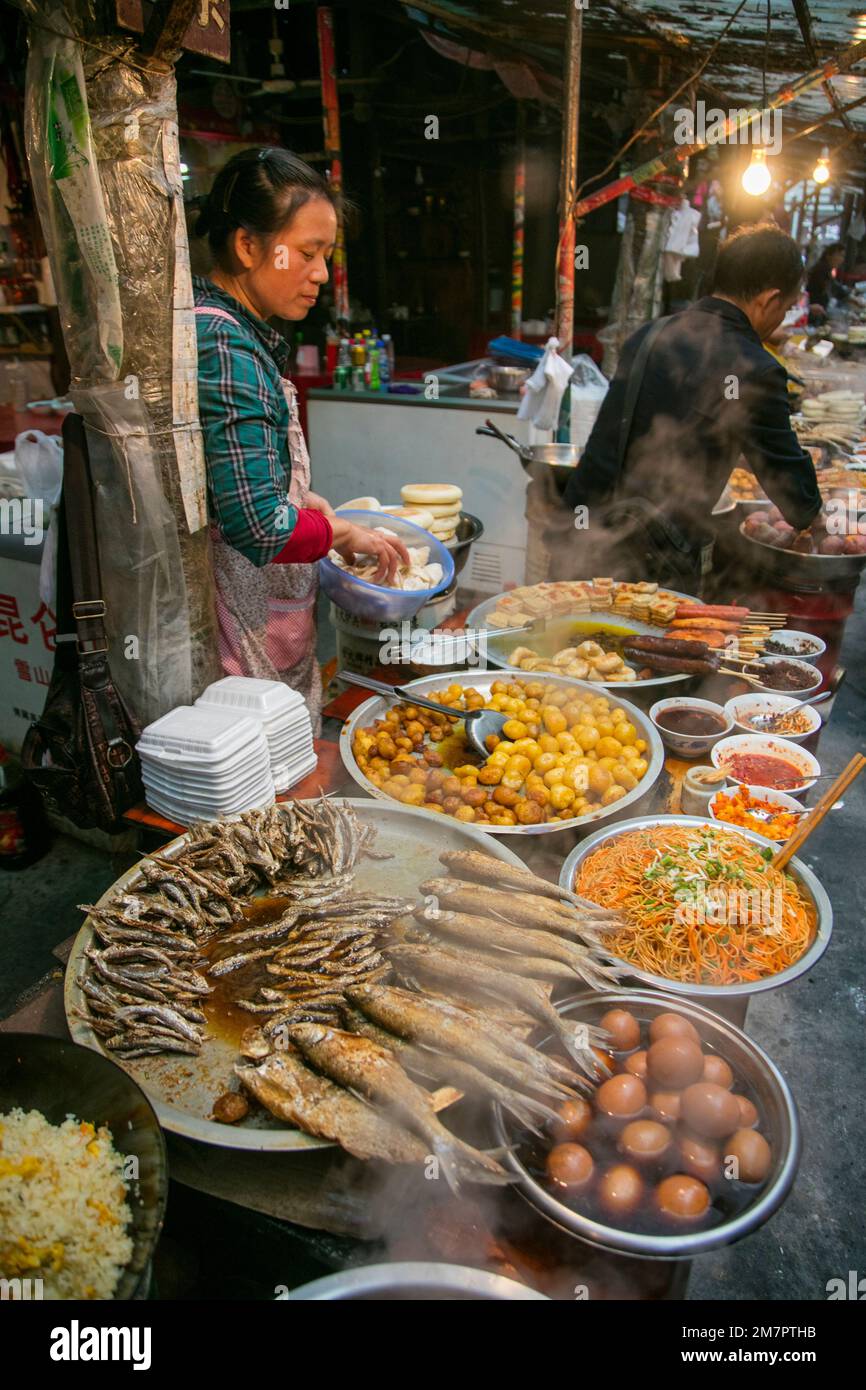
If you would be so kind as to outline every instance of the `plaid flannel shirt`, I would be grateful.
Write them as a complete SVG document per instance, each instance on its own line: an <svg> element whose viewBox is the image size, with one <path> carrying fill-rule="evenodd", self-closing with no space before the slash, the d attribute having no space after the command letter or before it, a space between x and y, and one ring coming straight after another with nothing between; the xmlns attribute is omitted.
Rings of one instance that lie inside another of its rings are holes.
<svg viewBox="0 0 866 1390"><path fill-rule="evenodd" d="M281 382L287 366L290 350L283 337L208 279L197 277L193 280L195 306L222 310L236 320L238 326L217 315L196 314L199 408L205 454L210 515L225 541L259 568L267 564L286 546L297 521L297 509L287 501L292 468L288 444L289 411Z"/></svg>

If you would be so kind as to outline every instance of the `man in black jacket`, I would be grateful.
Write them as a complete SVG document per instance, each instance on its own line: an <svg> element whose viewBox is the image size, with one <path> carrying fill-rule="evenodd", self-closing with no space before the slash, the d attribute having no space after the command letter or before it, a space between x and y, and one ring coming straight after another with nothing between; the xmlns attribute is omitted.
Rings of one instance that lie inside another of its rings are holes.
<svg viewBox="0 0 866 1390"><path fill-rule="evenodd" d="M820 510L821 501L812 460L799 444L791 426L785 370L762 346L798 298L803 276L802 260L795 241L772 224L743 228L720 245L712 293L659 326L648 323L628 340L580 463L563 494L569 517L549 535L559 577L606 573L622 579L652 578L671 585L698 584L709 567L712 510L742 453L764 490L796 530L808 528ZM631 370L645 337L655 330L638 390ZM634 411L627 423L630 378ZM564 546L567 526L574 538Z"/></svg>

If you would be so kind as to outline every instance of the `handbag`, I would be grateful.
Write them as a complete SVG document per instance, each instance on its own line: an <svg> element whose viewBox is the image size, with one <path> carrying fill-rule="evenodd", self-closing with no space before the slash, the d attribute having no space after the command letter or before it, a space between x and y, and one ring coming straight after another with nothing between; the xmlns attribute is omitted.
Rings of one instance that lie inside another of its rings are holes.
<svg viewBox="0 0 866 1390"><path fill-rule="evenodd" d="M67 818L80 828L97 828L110 832L122 829L121 815L144 796L135 744L142 730L113 683L107 659L108 647L104 622L106 607L101 594L91 475L82 416L70 413L63 424L64 472L57 536L57 635L53 673L42 714L26 735L22 750L22 767L50 810Z"/></svg>

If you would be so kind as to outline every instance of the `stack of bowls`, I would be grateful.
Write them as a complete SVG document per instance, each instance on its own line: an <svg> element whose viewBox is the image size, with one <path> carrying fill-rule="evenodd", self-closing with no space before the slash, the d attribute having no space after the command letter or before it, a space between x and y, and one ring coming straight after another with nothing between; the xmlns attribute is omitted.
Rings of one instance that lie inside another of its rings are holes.
<svg viewBox="0 0 866 1390"><path fill-rule="evenodd" d="M285 791L314 770L317 763L309 714L301 694L280 681L237 676L228 676L210 685L196 701L196 707L230 710L259 722L268 747L272 777L277 792Z"/></svg>
<svg viewBox="0 0 866 1390"><path fill-rule="evenodd" d="M183 826L198 820L215 819L273 803L275 792L267 743L260 721L239 714L237 710L181 705L145 728L137 745L148 806Z"/></svg>

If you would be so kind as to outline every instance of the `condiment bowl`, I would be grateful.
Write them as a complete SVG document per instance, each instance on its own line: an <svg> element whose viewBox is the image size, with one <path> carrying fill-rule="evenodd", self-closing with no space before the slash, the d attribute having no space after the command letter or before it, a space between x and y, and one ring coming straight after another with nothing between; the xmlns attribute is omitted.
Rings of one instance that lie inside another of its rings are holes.
<svg viewBox="0 0 866 1390"><path fill-rule="evenodd" d="M821 771L820 763L811 753L787 739L771 735L750 734L727 737L715 745L711 752L711 759L716 768L724 768L730 781L744 785L759 785L752 776L739 778L730 765L732 758L737 755L780 758L802 773L802 781L792 786L772 790L783 790L790 796L798 796L812 786Z"/></svg>
<svg viewBox="0 0 866 1390"><path fill-rule="evenodd" d="M788 657L810 663L826 652L826 643L813 634L802 630L786 629L773 631L767 640L785 647L787 651L783 653L777 651L767 652L767 656ZM804 650L796 650L800 643L804 644Z"/></svg>
<svg viewBox="0 0 866 1390"><path fill-rule="evenodd" d="M782 663L789 663L803 669L811 678L809 684L794 689L787 687L783 690L764 684L756 686L755 690L762 690L774 695L783 694L789 694L802 699L816 692L822 684L823 676L820 670L811 664L793 657L767 656L761 658L758 664L759 668L776 666ZM755 673L760 677L760 669Z"/></svg>
<svg viewBox="0 0 866 1390"><path fill-rule="evenodd" d="M505 1118L497 1105L493 1111L498 1142L504 1146L504 1160L517 1175L516 1190L536 1211L560 1229L593 1246L631 1256L680 1260L730 1244L758 1229L782 1205L790 1190L798 1168L801 1144L799 1120L795 1103L787 1082L764 1050L733 1023L690 1001L654 990L583 993L559 1006L559 1011L570 1019L596 1025L610 1007L631 1011L643 1024L671 1010L689 1020L697 1030L702 1044L729 1062L740 1085L750 1092L762 1116L761 1130L772 1148L772 1164L767 1178L744 1209L710 1227L691 1231L686 1227L668 1234L627 1231L595 1220L563 1202L555 1190L528 1169L514 1140L512 1123Z"/></svg>
<svg viewBox="0 0 866 1390"><path fill-rule="evenodd" d="M649 709L650 716L666 747L681 758L692 759L708 753L719 740L730 734L735 724L727 709L718 704L706 700L685 696L659 700ZM695 709L715 716L722 722L716 733L697 735L682 734L664 727L659 721L659 716L666 711L679 710Z"/></svg>
<svg viewBox="0 0 866 1390"><path fill-rule="evenodd" d="M752 727L747 721L754 717L780 715L800 704L800 697L772 694L749 693L732 698L723 706L733 721L735 729L747 734L756 734L762 732ZM804 706L801 713L808 726L802 734L779 731L778 736L797 743L805 741L822 727L822 720L819 711L813 706Z"/></svg>
<svg viewBox="0 0 866 1390"><path fill-rule="evenodd" d="M752 796L765 802L781 811L803 813L803 808L795 798L786 793L773 789L739 784L743 790ZM734 789L724 788L716 792L709 802L709 813L711 818L726 826L731 826L731 822L721 820L716 814L716 808L722 797L729 798L733 793ZM766 834L770 838L768 831L764 830L758 833Z"/></svg>

